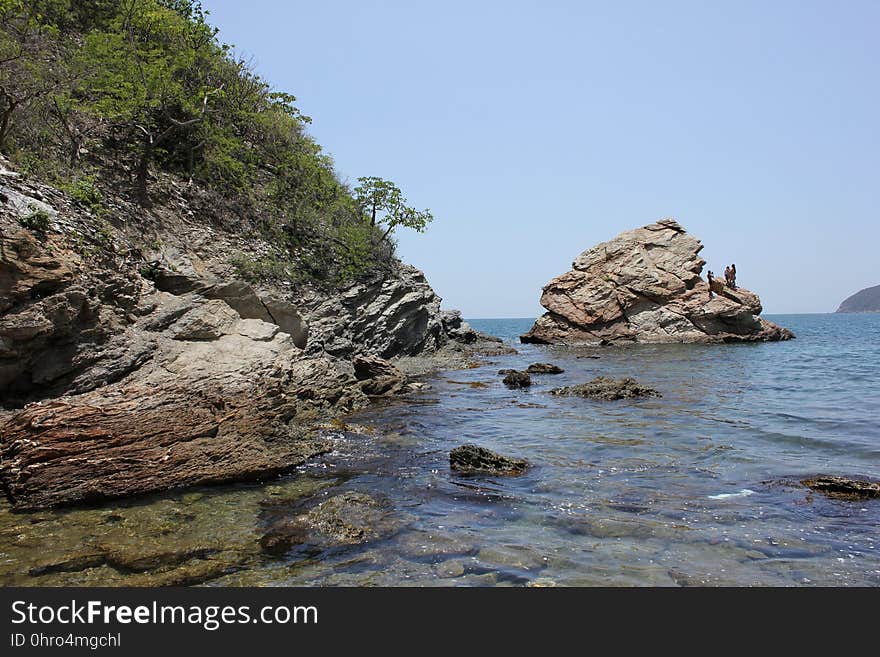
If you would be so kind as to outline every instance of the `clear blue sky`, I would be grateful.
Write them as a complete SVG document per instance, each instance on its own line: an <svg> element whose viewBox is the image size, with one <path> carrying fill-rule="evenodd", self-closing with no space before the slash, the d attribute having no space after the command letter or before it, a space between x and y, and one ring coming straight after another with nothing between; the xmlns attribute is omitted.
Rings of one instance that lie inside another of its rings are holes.
<svg viewBox="0 0 880 657"><path fill-rule="evenodd" d="M459 307L467 317L536 316L541 286L565 270L579 252L622 231L671 215L702 240L709 267L719 272L736 261L740 283L761 294L767 313L832 312L843 298L880 280L880 127L880 1L618 2L377 2L204 0L222 39L253 58L258 71L278 88L296 94L301 110L314 119L309 131L334 158L343 180L372 174L396 181L414 206L431 208L436 218L426 234L400 234L400 256L424 270L446 307Z"/></svg>

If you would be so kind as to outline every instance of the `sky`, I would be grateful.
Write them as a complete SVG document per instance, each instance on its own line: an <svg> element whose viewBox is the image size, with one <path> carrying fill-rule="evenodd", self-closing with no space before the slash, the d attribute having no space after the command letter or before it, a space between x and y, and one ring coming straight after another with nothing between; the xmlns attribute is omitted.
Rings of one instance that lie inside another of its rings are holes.
<svg viewBox="0 0 880 657"><path fill-rule="evenodd" d="M353 184L359 176L378 176L395 181L413 206L430 209L435 219L424 235L404 230L399 233L399 256L423 270L446 308L459 308L466 317L533 317L543 312L538 302L543 284L565 271L580 252L621 232L671 215L703 242L708 268L720 273L729 262L737 263L738 283L760 294L766 313L833 312L845 297L880 282L880 74L880 1L597 2L436 1L384 2L359 1L203 0L222 40L252 59L257 71L278 89L295 94L300 111L314 119L308 130L334 159L341 178Z"/></svg>

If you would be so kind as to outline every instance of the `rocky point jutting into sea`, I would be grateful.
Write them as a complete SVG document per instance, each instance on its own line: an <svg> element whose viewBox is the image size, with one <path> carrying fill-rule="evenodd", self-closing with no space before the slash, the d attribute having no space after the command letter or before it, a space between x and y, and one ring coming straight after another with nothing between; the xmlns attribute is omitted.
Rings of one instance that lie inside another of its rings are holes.
<svg viewBox="0 0 880 657"><path fill-rule="evenodd" d="M655 223L623 233L582 253L573 263L571 270L554 279L544 287L540 303L548 310L520 340L529 343L605 344L615 342L663 343L668 342L726 342L786 340L795 337L790 331L759 317L763 307L757 294L740 287L729 287L718 276L712 280L712 291L700 275L706 262L698 255L704 246L673 219L664 219Z"/></svg>
<svg viewBox="0 0 880 657"><path fill-rule="evenodd" d="M836 311L836 313L843 313L880 312L880 285L863 289L843 300Z"/></svg>
<svg viewBox="0 0 880 657"><path fill-rule="evenodd" d="M419 270L395 261L388 270L336 292L307 285L244 281L230 264L230 253L264 254L267 242L225 225L199 205L198 190L164 178L169 198L148 212L120 197L112 201L109 221L84 209L63 192L0 166L0 391L0 485L15 507L21 509L106 499L190 485L265 477L283 472L328 448L313 426L370 403L372 397L408 390L405 374L383 359L424 354L462 360L475 349L501 347L470 329L456 311L440 311L440 301ZM41 216L45 225L30 225Z"/></svg>

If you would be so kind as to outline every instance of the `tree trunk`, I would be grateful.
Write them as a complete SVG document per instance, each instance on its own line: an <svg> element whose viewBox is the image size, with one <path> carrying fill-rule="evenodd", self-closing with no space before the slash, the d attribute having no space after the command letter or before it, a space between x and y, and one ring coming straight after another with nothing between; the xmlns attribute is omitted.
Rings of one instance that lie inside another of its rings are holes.
<svg viewBox="0 0 880 657"><path fill-rule="evenodd" d="M143 148L138 163L135 187L136 196L141 207L147 208L150 207L150 202L147 188L149 167L152 161L154 150L154 144L152 136L145 137Z"/></svg>
<svg viewBox="0 0 880 657"><path fill-rule="evenodd" d="M193 183L196 158L196 151L204 147L206 142L203 140L197 144L188 146L188 184L190 185Z"/></svg>
<svg viewBox="0 0 880 657"><path fill-rule="evenodd" d="M192 185L194 175L195 161L195 147L190 146L188 150L188 160L187 165L188 181L188 185Z"/></svg>
<svg viewBox="0 0 880 657"><path fill-rule="evenodd" d="M12 124L11 119L14 111L18 103L13 101L10 99L7 107L3 112L2 119L0 119L0 152L6 152L7 140Z"/></svg>
<svg viewBox="0 0 880 657"><path fill-rule="evenodd" d="M70 138L69 165L72 170L79 158L80 149L84 139L81 134L77 134Z"/></svg>

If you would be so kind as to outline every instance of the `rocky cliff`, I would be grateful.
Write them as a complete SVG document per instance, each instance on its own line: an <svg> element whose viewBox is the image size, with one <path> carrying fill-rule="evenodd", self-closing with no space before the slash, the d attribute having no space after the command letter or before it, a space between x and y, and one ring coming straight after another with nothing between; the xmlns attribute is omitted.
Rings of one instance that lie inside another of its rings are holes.
<svg viewBox="0 0 880 657"><path fill-rule="evenodd" d="M836 312L843 313L880 312L880 285L872 287L866 288L850 296L841 303Z"/></svg>
<svg viewBox="0 0 880 657"><path fill-rule="evenodd" d="M264 476L290 468L326 448L312 424L369 403L369 394L405 390L400 372L382 361L374 367L383 380L370 384L370 370L356 372L350 359L361 355L379 358L432 353L452 343L476 342L480 339L455 312L440 312L440 300L417 269L397 263L384 272L339 292L291 282L257 284L238 278L229 256L240 252L258 254L269 247L257 237L246 237L202 217L179 186L172 185L169 199L147 212L116 198L101 217L85 209L57 190L1 169L0 182L0 485L17 508L32 508L148 492L176 486Z"/></svg>
<svg viewBox="0 0 880 657"><path fill-rule="evenodd" d="M535 343L573 343L602 344L622 341L654 343L671 342L727 342L785 340L794 337L791 332L759 317L763 307L757 295L740 287L733 289L723 284L722 279L714 279L711 295L708 283L700 277L705 262L699 255L703 245L674 220L665 219L641 228L625 232L582 253L573 263L570 271L554 279L544 287L540 303L548 310L520 340Z"/></svg>

